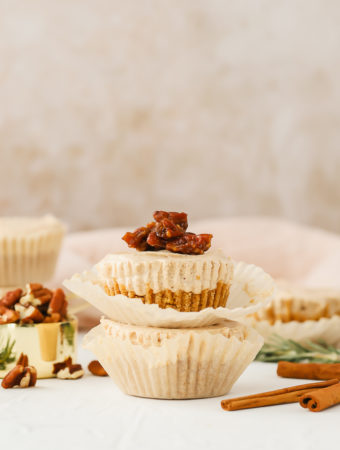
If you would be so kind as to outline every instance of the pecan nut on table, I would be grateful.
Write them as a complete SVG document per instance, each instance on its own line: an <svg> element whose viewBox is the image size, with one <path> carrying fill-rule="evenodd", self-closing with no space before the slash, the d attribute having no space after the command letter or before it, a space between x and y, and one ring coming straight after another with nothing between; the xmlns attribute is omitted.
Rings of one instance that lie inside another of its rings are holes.
<svg viewBox="0 0 340 450"><path fill-rule="evenodd" d="M73 358L69 357L64 361L59 363L54 363L53 366L53 373L57 378L64 379L76 379L81 378L84 374L83 367L79 364L73 364L72 359Z"/></svg>
<svg viewBox="0 0 340 450"><path fill-rule="evenodd" d="M37 379L37 372L34 366L29 366L28 361L28 356L22 353L19 357L15 367L7 373L2 382L1 386L6 389L17 387L20 388L24 388L31 387L35 386Z"/></svg>
<svg viewBox="0 0 340 450"><path fill-rule="evenodd" d="M144 227L139 227L133 232L128 232L121 238L127 243L129 247L134 248L139 251L152 251L167 250L171 252L186 254L202 254L210 248L212 236L211 234L198 234L187 232L188 222L186 213L159 211L155 211L153 217L155 221L149 223Z"/></svg>
<svg viewBox="0 0 340 450"><path fill-rule="evenodd" d="M0 299L0 324L17 323L21 324L44 323L48 323L59 322L67 319L67 301L63 290L59 288L53 291L38 283L30 283L26 285L26 292L19 288L8 292Z"/></svg>
<svg viewBox="0 0 340 450"><path fill-rule="evenodd" d="M108 376L108 374L104 368L102 366L98 360L92 360L88 365L88 369L93 375L103 377Z"/></svg>

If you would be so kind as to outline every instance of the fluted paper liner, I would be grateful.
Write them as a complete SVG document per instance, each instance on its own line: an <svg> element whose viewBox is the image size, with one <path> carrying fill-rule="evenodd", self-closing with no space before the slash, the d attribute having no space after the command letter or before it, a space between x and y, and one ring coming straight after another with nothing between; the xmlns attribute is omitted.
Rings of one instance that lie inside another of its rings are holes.
<svg viewBox="0 0 340 450"><path fill-rule="evenodd" d="M23 236L4 236L0 237L0 286L22 286L31 281L40 282L44 282L50 279L53 275L61 244L64 233L64 230L61 226L60 229L41 231L31 235Z"/></svg>
<svg viewBox="0 0 340 450"><path fill-rule="evenodd" d="M93 352L113 380L123 392L136 396L153 398L172 399L204 398L225 395L255 357L263 343L263 338L255 331L237 323L226 321L222 324L204 328L182 329L163 329L140 327L121 324L103 319L101 324L90 331L84 338L83 346Z"/></svg>
<svg viewBox="0 0 340 450"><path fill-rule="evenodd" d="M145 304L138 298L129 298L123 295L109 296L102 287L95 271L86 272L74 275L71 279L63 281L64 286L78 296L86 300L111 319L120 322L134 325L173 328L200 327L217 323L225 319L236 320L243 316L253 313L270 302L275 294L276 286L272 278L259 267L239 262L234 266L234 274L226 307L206 308L198 312L181 312L172 308L162 309L155 304Z"/></svg>
<svg viewBox="0 0 340 450"><path fill-rule="evenodd" d="M258 321L251 318L247 318L243 320L244 323L251 326L263 336L266 341L271 335L276 334L284 338L294 340L301 343L305 341L310 340L315 342L320 340L325 341L328 345L340 346L340 316L336 315L330 318L322 318L318 320L307 320L303 322L294 321L284 322L277 320L272 324L268 321L264 320Z"/></svg>

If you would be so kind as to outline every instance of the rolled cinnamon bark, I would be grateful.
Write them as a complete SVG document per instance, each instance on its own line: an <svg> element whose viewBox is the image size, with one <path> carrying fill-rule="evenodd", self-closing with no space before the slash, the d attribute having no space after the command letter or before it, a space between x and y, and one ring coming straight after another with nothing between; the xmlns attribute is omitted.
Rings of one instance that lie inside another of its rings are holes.
<svg viewBox="0 0 340 450"><path fill-rule="evenodd" d="M298 402L300 397L307 392L311 392L314 390L321 390L321 389L332 385L338 383L337 379L314 383L312 383L285 388L273 391L270 391L242 397L222 400L221 403L222 408L229 411L252 408L275 405L296 402Z"/></svg>
<svg viewBox="0 0 340 450"><path fill-rule="evenodd" d="M330 407L340 403L340 383L338 383L333 385L326 388L314 390L314 391L307 393L300 397L299 402L301 406L308 409L313 412L319 412Z"/></svg>
<svg viewBox="0 0 340 450"><path fill-rule="evenodd" d="M337 378L340 379L340 363L295 363L284 361L279 361L277 368L277 375L288 378L307 379L324 380L333 379Z"/></svg>

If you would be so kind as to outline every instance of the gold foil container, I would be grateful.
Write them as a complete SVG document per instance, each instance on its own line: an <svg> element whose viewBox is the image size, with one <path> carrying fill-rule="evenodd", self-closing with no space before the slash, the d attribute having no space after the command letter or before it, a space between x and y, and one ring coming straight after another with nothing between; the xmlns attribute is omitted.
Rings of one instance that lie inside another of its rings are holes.
<svg viewBox="0 0 340 450"><path fill-rule="evenodd" d="M37 370L38 378L47 378L54 377L53 372L53 364L57 362L61 362L70 356L75 362L76 358L77 319L73 317L67 321L54 323L45 323L20 325L14 323L10 324L0 325L0 378L2 378L14 367L19 356L22 352L28 356L30 365L34 366ZM5 355L11 349L10 355Z"/></svg>

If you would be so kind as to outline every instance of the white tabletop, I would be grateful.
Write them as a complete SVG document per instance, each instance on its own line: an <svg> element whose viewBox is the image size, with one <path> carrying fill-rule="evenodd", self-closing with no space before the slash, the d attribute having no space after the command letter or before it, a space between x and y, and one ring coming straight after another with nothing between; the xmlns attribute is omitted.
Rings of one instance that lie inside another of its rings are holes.
<svg viewBox="0 0 340 450"><path fill-rule="evenodd" d="M318 450L336 445L339 438L340 405L319 413L312 413L294 404L231 412L222 411L219 400L227 397L197 400L156 400L131 397L120 392L111 379L91 376L88 372L81 380L38 380L36 388L0 390L0 433L2 449L43 449L74 450L78 449L155 450L259 449L263 450L298 449ZM296 384L302 384L309 381L283 379L276 376L276 364L253 362L236 383L228 397L244 395ZM79 361L85 367L94 357L79 346Z"/></svg>

